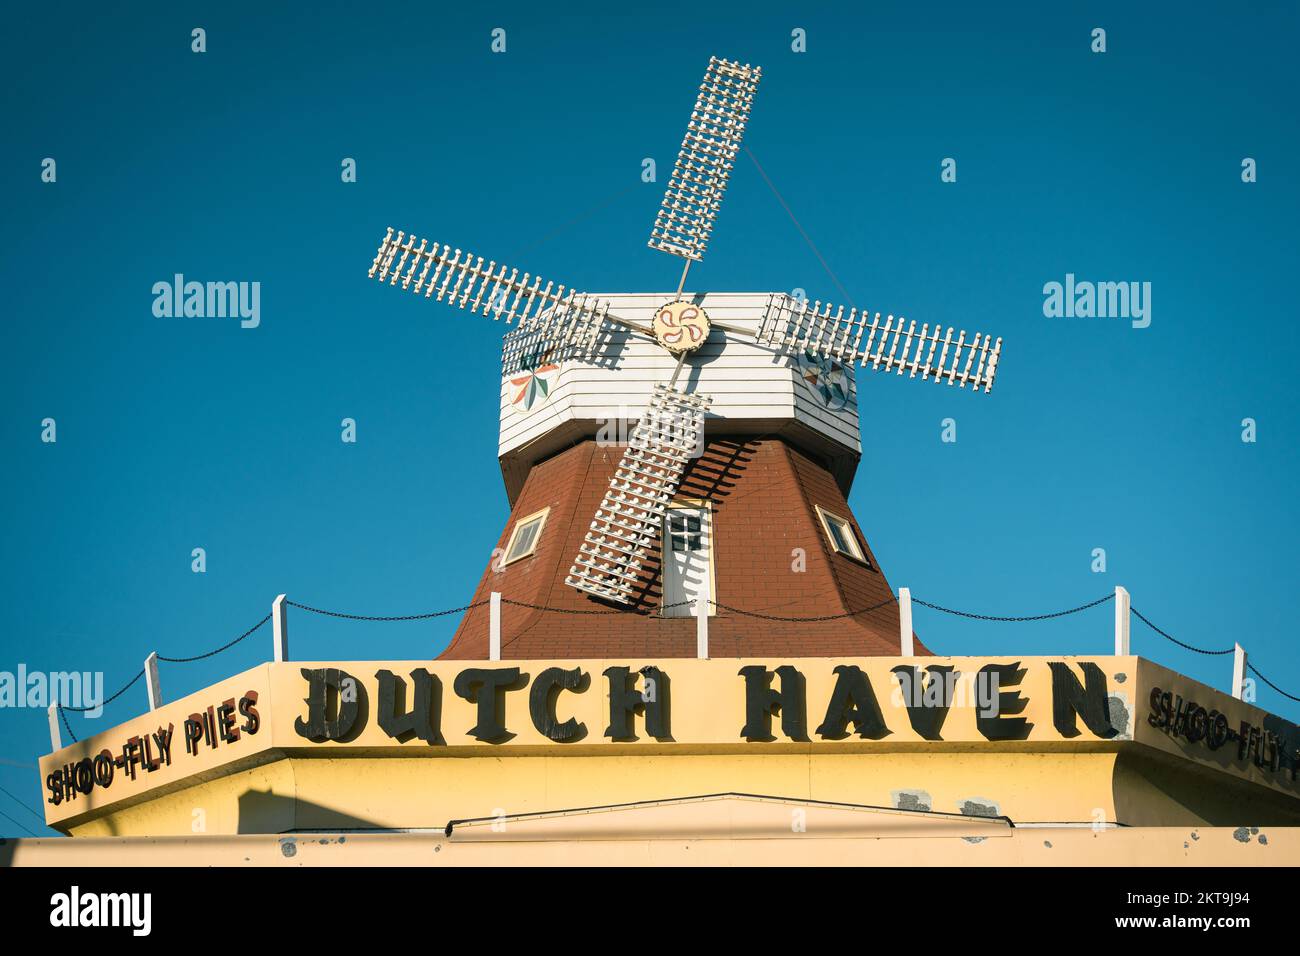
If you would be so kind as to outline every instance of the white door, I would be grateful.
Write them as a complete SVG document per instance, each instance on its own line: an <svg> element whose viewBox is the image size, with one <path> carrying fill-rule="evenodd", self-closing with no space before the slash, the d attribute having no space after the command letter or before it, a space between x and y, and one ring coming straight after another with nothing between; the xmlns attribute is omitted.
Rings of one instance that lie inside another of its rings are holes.
<svg viewBox="0 0 1300 956"><path fill-rule="evenodd" d="M663 540L663 617L693 617L695 599L703 593L710 582L711 526L709 508L702 506L672 506L665 512Z"/></svg>

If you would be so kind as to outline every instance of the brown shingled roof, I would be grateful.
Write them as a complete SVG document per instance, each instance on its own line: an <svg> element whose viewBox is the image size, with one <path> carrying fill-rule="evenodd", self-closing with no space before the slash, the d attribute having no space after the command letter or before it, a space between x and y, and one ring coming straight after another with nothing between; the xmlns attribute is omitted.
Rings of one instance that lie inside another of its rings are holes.
<svg viewBox="0 0 1300 956"><path fill-rule="evenodd" d="M710 657L898 655L898 608L889 586L836 481L824 466L781 440L714 437L686 470L676 498L709 500L712 506L717 613L709 622ZM660 617L661 594L657 548L642 564L643 594L631 613L624 606L603 603L563 583L623 450L587 439L533 467L497 546L504 549L517 518L550 508L535 554L498 570L486 569L473 598L476 603L498 590L505 600L570 611L607 613L557 613L505 604L502 611L502 658L507 659L638 657L695 657L697 625L693 619ZM467 612L442 659L488 659L488 608L479 606ZM852 521L867 564L833 552L815 510L816 505ZM806 618L854 613L884 603L879 609L827 621L779 621L737 613L726 608L779 617ZM794 570L799 553L802 548L805 571ZM916 654L930 653L917 640Z"/></svg>

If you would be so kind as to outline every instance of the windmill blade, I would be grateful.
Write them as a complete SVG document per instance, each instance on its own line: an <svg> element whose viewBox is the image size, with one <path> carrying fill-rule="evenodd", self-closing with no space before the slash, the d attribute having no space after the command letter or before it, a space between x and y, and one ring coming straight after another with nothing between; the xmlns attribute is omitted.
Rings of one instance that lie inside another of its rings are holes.
<svg viewBox="0 0 1300 956"><path fill-rule="evenodd" d="M450 246L419 240L389 227L368 273L370 277L413 292L497 320L504 318L507 324L516 323L521 330L536 331L558 346L571 346L580 351L594 351L604 320L620 321L608 314L609 303L554 283L505 266Z"/></svg>
<svg viewBox="0 0 1300 956"><path fill-rule="evenodd" d="M761 68L711 57L690 121L648 243L650 247L692 261L698 261L703 257L741 141L761 74Z"/></svg>
<svg viewBox="0 0 1300 956"><path fill-rule="evenodd" d="M606 600L632 605L642 587L639 574L643 557L660 537L665 510L671 502L687 464L702 440L704 415L711 402L711 397L686 393L668 385L656 385L647 409L632 433L629 443L598 509L566 579L568 585Z"/></svg>
<svg viewBox="0 0 1300 956"><path fill-rule="evenodd" d="M955 335L953 329L923 323L918 331L915 321L889 315L882 320L881 314L838 307L783 295L771 297L756 337L758 343L776 346L791 353L800 351L850 364L917 377L987 392L991 391L1000 356L1002 339L979 333L968 340L964 329Z"/></svg>

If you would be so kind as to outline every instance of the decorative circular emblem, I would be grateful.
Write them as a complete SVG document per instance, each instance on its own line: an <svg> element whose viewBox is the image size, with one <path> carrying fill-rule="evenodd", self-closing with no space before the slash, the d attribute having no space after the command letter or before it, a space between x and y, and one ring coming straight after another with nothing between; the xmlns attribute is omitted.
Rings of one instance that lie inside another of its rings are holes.
<svg viewBox="0 0 1300 956"><path fill-rule="evenodd" d="M703 308L691 302L676 301L667 304L660 308L653 321L653 332L660 345L673 354L693 351L702 346L709 334L710 326L709 319Z"/></svg>
<svg viewBox="0 0 1300 956"><path fill-rule="evenodd" d="M536 357L529 354L522 359L520 371L507 379L507 398L513 411L522 414L526 413L535 407L546 403L549 399L561 366L549 359L549 354Z"/></svg>
<svg viewBox="0 0 1300 956"><path fill-rule="evenodd" d="M824 406L833 411L842 409L847 405L851 395L851 380L845 367L833 359L805 351L796 354L796 363L801 377L814 395Z"/></svg>

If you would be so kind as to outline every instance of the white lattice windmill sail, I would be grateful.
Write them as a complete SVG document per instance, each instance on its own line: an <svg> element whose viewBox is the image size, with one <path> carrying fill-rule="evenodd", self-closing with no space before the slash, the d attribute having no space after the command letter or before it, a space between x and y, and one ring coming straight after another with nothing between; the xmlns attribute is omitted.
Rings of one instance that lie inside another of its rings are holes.
<svg viewBox="0 0 1300 956"><path fill-rule="evenodd" d="M964 329L954 335L954 329L923 323L918 331L915 321L887 315L882 323L881 314L840 307L780 295L772 297L757 336L757 341L791 352L804 352L859 366L922 378L989 392L993 384L1002 345L1000 336L995 342L990 335L978 333L968 340Z"/></svg>
<svg viewBox="0 0 1300 956"><path fill-rule="evenodd" d="M379 247L368 276L400 288L494 319L517 324L523 330L536 329L558 345L576 347L590 351L595 349L602 324L608 315L608 303L546 280L505 266L450 246L420 240L417 248L416 237L389 228Z"/></svg>
<svg viewBox="0 0 1300 956"><path fill-rule="evenodd" d="M700 261L707 246L746 126L761 73L759 68L713 57L710 61L677 159L648 243L650 247L690 260Z"/></svg>
<svg viewBox="0 0 1300 956"><path fill-rule="evenodd" d="M707 396L687 393L667 385L657 385L646 410L633 433L566 580L567 584L601 598L627 604L635 603L644 586L640 578L641 561L660 538L663 518L691 458L698 455L703 441L703 419L711 400Z"/></svg>

